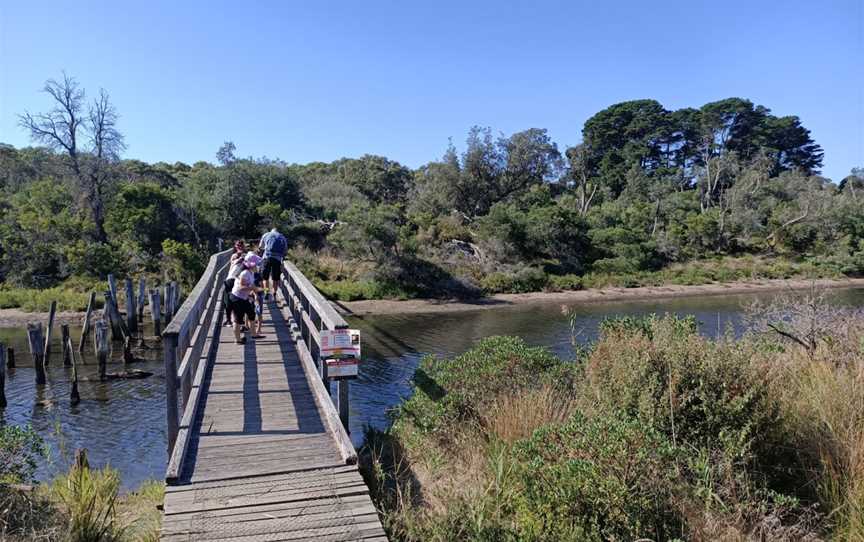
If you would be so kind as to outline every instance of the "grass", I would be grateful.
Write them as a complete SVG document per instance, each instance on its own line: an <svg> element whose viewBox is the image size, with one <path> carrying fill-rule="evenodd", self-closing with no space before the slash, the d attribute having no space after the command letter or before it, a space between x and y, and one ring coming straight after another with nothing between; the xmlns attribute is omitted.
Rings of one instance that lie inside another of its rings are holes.
<svg viewBox="0 0 864 542"><path fill-rule="evenodd" d="M488 338L466 354L450 359L425 358L414 377L415 394L394 413L394 424L388 432L370 431L360 458L388 534L395 540L864 540L864 367L864 316L842 313L813 353L778 335L754 334L738 340L728 337L712 341L697 334L694 320L661 316L604 323L598 343L568 362L513 338Z"/></svg>
<svg viewBox="0 0 864 542"><path fill-rule="evenodd" d="M57 301L59 311L82 311L86 309L90 291L97 291L97 306L101 308L100 293L107 289L107 283L93 279L78 277L68 279L56 287L45 289L35 289L14 287L7 284L0 284L0 309L11 308L17 308L27 312L47 312L52 301Z"/></svg>
<svg viewBox="0 0 864 542"><path fill-rule="evenodd" d="M156 507L162 503L164 484L154 481L145 482L137 491L124 495L119 494L119 478L116 471L108 467L96 469L74 467L48 485L37 485L32 489L16 486L0 486L0 540L19 542L36 540L50 542L149 542L158 540L162 514Z"/></svg>

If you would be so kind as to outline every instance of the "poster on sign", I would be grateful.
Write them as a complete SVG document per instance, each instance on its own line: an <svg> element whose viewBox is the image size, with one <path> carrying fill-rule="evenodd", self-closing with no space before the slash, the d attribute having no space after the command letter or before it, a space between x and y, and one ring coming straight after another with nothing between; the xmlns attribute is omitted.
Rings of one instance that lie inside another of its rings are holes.
<svg viewBox="0 0 864 542"><path fill-rule="evenodd" d="M328 359L354 358L358 360L361 356L360 331L352 329L337 329L335 330L324 330L320 331L320 354L321 358Z"/></svg>
<svg viewBox="0 0 864 542"><path fill-rule="evenodd" d="M346 379L352 379L357 377L359 372L359 358L342 358L340 359L326 359L327 373L328 378L335 380Z"/></svg>

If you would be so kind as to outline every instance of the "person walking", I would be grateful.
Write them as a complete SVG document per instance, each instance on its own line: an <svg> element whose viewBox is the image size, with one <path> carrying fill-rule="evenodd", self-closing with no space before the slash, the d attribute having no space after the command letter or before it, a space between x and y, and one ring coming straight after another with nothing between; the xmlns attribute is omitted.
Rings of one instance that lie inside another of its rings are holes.
<svg viewBox="0 0 864 542"><path fill-rule="evenodd" d="M224 286L222 299L225 318L224 326L233 326L232 315L229 306L230 302L229 297L234 285L235 279L243 269L243 260L246 254L246 246L244 240L238 240L234 242L233 252L230 259L228 276L224 282Z"/></svg>
<svg viewBox="0 0 864 542"><path fill-rule="evenodd" d="M281 277L282 269L282 263L288 248L287 240L283 234L278 231L276 227L274 227L262 237L260 241L260 245L263 249L264 262L263 269L264 300L269 301L271 291L275 302Z"/></svg>
<svg viewBox="0 0 864 542"><path fill-rule="evenodd" d="M245 319L249 329L255 329L256 313L253 303L253 295L261 289L256 288L253 270L262 261L256 254L247 254L242 261L245 268L239 274L235 279L229 299L229 304L233 319L233 328L236 344L245 344L246 338L242 334L242 327Z"/></svg>

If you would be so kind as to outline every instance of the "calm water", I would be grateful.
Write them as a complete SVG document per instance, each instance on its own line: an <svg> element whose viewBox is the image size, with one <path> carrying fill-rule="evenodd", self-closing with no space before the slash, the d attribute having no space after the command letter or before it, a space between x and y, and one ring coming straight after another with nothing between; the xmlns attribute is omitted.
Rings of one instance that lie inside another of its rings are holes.
<svg viewBox="0 0 864 542"><path fill-rule="evenodd" d="M96 376L96 362L89 354L80 368L82 402L73 408L69 403L71 369L62 368L59 338L53 347L53 361L48 370L48 385L39 390L34 383L34 374L23 329L0 329L0 339L16 350L17 369L8 370L6 392L9 405L0 415L0 423L31 424L47 441L51 449L51 461L38 474L46 479L65 468L74 450L80 447L87 448L92 465L110 464L121 471L124 488L132 489L148 478L162 478L166 462L164 373L159 343L149 342L151 349L138 353L144 359L133 368L154 372L153 376L142 380L85 381ZM530 344L546 346L565 358L572 354L570 321L561 304L545 304L446 314L387 315L350 318L349 322L363 331L364 358L359 379L351 384L351 431L355 444L359 444L365 424L381 428L388 424L387 411L410 393L410 380L419 361L427 354L447 356L464 352L480 339L493 335L520 335ZM596 336L598 324L608 316L626 314L672 313L697 316L702 332L713 336L730 326L737 332L742 332L742 308L759 296L745 295L637 302L620 302L566 307L578 315L576 324L580 342L592 341ZM832 298L838 304L864 306L864 289L837 291ZM122 363L115 361L108 368L109 372L122 371ZM77 345L80 329L72 329L73 342Z"/></svg>

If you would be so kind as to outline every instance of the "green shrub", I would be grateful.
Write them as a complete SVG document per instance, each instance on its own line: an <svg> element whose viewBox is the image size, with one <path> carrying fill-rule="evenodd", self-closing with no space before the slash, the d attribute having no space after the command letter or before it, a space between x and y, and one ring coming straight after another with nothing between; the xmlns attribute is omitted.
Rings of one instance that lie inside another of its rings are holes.
<svg viewBox="0 0 864 542"><path fill-rule="evenodd" d="M47 448L39 435L29 426L3 425L0 429L0 484L7 483L29 483L33 481L39 460L47 458Z"/></svg>
<svg viewBox="0 0 864 542"><path fill-rule="evenodd" d="M424 358L414 375L414 395L400 407L400 417L425 432L452 429L452 425L468 419L477 419L485 406L500 393L513 393L519 389L537 386L540 382L551 382L563 387L572 380L573 366L562 361L544 348L528 346L522 339L511 337L491 337L483 340L466 353L451 359L443 360L430 355Z"/></svg>
<svg viewBox="0 0 864 542"><path fill-rule="evenodd" d="M583 287L582 279L580 276L572 274L565 275L550 275L548 278L548 284L547 288L554 291L570 291L581 290Z"/></svg>
<svg viewBox="0 0 864 542"><path fill-rule="evenodd" d="M495 272L488 275L481 280L481 288L487 293L521 293L536 292L542 290L547 284L547 275L543 270L533 267L522 267L515 271L511 272Z"/></svg>
<svg viewBox="0 0 864 542"><path fill-rule="evenodd" d="M678 477L675 468L669 468L683 455L666 436L647 425L624 414L613 411L589 418L577 413L564 425L547 427L539 430L529 439L516 445L513 451L515 475L519 488L514 497L515 521L519 527L521 540L668 540L681 535L681 522L675 511L673 493Z"/></svg>

